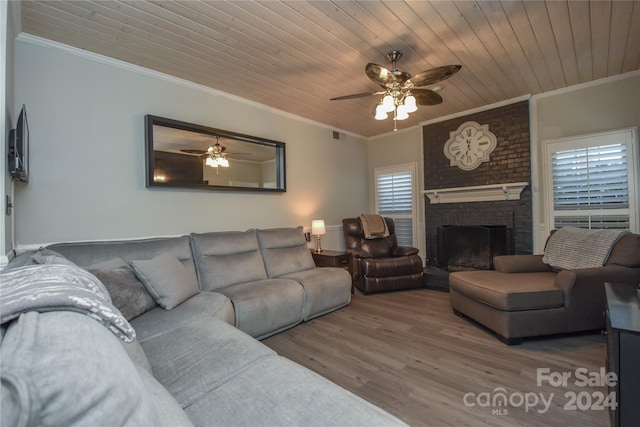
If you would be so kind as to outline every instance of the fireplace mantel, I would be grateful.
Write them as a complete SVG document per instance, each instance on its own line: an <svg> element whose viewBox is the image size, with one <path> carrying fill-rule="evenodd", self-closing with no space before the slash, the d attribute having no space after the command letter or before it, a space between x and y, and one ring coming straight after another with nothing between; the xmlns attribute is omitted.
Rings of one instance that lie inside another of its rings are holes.
<svg viewBox="0 0 640 427"><path fill-rule="evenodd" d="M465 187L448 188L424 190L423 192L429 199L431 204L448 203L475 202L490 201L513 200L519 200L522 191L528 184L528 182L518 182L514 183L506 183Z"/></svg>

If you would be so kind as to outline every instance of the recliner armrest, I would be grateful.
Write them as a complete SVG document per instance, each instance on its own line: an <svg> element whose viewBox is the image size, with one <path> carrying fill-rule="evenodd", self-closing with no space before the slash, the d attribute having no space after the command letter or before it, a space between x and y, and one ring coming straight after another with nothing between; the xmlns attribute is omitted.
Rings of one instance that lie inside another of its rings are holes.
<svg viewBox="0 0 640 427"><path fill-rule="evenodd" d="M494 257L494 266L495 270L504 273L519 273L542 272L547 272L552 271L551 267L543 263L542 260L543 255L505 255Z"/></svg>
<svg viewBox="0 0 640 427"><path fill-rule="evenodd" d="M351 254L353 258L373 258L373 257L369 252L359 249L348 249L345 251Z"/></svg>
<svg viewBox="0 0 640 427"><path fill-rule="evenodd" d="M409 247L397 246L392 249L392 255L396 257L399 256L404 256L417 255L419 251L418 249L413 247Z"/></svg>

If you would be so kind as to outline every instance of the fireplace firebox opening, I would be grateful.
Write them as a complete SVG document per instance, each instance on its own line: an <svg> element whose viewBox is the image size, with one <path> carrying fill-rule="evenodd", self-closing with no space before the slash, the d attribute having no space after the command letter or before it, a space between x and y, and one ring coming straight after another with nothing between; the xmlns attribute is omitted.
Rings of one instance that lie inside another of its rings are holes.
<svg viewBox="0 0 640 427"><path fill-rule="evenodd" d="M512 229L504 225L444 225L437 228L438 249L437 264L440 268L450 271L476 269L493 270L493 257L499 255L509 255L513 253Z"/></svg>

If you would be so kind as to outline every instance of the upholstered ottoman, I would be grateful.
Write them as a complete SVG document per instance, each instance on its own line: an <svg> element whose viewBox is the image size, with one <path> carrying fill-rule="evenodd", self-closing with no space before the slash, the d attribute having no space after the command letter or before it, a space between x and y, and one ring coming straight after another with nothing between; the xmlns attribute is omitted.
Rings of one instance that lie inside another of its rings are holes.
<svg viewBox="0 0 640 427"><path fill-rule="evenodd" d="M523 337L549 334L557 332L559 324L566 324L566 310L564 306L564 292L555 286L556 274L552 272L522 273L516 277L495 271L465 271L451 273L449 277L451 304L455 314L466 316L485 326L498 334L500 339L510 345L520 343Z"/></svg>

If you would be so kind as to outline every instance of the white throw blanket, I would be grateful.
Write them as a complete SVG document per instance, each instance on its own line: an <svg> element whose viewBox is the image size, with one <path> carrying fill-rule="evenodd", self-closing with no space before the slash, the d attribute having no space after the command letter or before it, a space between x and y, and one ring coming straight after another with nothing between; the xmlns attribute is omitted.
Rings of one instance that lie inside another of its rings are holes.
<svg viewBox="0 0 640 427"><path fill-rule="evenodd" d="M629 231L623 230L590 230L571 227L565 227L559 229L549 237L544 253L543 258L544 263L558 269L572 269L602 267L607 260L615 243L625 234L629 234Z"/></svg>

